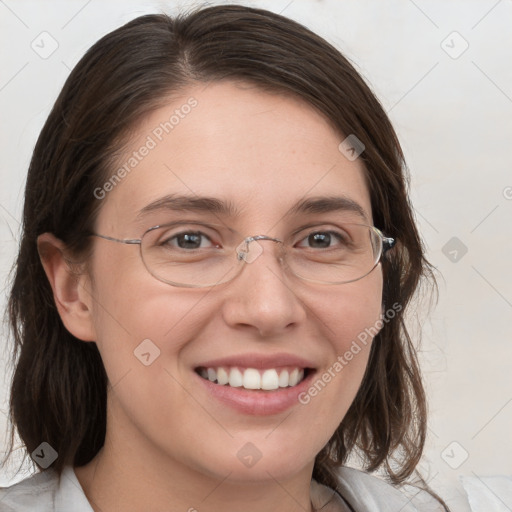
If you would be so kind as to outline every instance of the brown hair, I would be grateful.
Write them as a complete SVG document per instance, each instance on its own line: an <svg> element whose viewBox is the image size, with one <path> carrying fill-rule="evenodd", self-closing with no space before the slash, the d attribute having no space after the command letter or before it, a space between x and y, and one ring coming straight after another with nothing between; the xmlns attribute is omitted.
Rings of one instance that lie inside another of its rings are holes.
<svg viewBox="0 0 512 512"><path fill-rule="evenodd" d="M228 79L245 81L271 92L296 96L315 107L341 135L355 134L366 147L360 157L365 165L375 225L399 242L382 262L385 279L383 301L387 307L398 303L402 307L374 339L366 372L356 397L340 426L316 459L313 477L326 485L336 488L336 471L355 451L362 455L365 469L370 472L383 467L391 482L398 485L411 476L421 458L426 436L426 400L415 349L404 324L404 312L423 277L431 277L431 267L425 258L407 194L406 166L398 139L380 103L348 60L335 48L302 25L266 10L234 5L201 8L180 16L152 15L141 16L103 37L88 50L69 76L39 136L29 168L25 196L22 238L8 308L9 317L14 336L13 363L15 367L10 399L11 418L29 454L44 440L60 454L51 467L60 472L65 464L84 465L94 457L103 444L105 438L107 377L96 344L79 341L65 329L55 306L52 291L41 264L36 243L37 235L50 231L77 254L85 254L92 240L83 234L91 231L101 204L92 193L112 174L111 165L134 126L152 111L168 102L170 97L190 84Z"/></svg>

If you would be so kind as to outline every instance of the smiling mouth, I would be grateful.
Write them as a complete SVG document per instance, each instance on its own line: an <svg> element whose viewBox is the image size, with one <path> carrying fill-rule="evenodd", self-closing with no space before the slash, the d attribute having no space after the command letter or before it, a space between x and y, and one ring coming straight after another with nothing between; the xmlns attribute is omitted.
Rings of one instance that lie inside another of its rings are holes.
<svg viewBox="0 0 512 512"><path fill-rule="evenodd" d="M249 390L256 390L273 391L285 388L290 388L296 386L306 378L313 370L308 368L293 367L261 369L233 367L199 367L194 370L202 378L216 384L224 386L243 388Z"/></svg>

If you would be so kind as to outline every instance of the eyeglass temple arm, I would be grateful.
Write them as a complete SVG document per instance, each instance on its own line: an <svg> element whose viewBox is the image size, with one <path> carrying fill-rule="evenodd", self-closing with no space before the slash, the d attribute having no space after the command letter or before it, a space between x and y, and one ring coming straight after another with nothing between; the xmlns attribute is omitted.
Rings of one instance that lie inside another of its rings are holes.
<svg viewBox="0 0 512 512"><path fill-rule="evenodd" d="M127 244L141 244L141 239L119 239L107 236L94 233L92 233L91 236L94 236L102 238L110 241Z"/></svg>
<svg viewBox="0 0 512 512"><path fill-rule="evenodd" d="M383 250L383 254L385 254L385 253L396 245L396 239L391 237L382 236Z"/></svg>

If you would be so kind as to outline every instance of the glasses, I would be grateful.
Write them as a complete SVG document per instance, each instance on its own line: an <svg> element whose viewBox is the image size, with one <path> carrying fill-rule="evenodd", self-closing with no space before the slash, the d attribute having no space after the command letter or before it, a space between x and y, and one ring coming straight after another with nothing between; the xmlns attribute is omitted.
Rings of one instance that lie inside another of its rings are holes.
<svg viewBox="0 0 512 512"><path fill-rule="evenodd" d="M91 235L113 242L139 245L142 260L149 273L162 282L179 287L210 287L229 282L237 276L245 265L255 262L264 250L261 241L273 241L276 245L276 255L284 270L306 281L322 284L344 284L359 280L369 274L378 264L385 253L395 245L395 239L384 236L380 230L373 226L351 223L332 225L327 228L302 228L284 240L262 235L244 237L234 230L223 225L174 222L149 228L140 239L119 239L95 233Z"/></svg>

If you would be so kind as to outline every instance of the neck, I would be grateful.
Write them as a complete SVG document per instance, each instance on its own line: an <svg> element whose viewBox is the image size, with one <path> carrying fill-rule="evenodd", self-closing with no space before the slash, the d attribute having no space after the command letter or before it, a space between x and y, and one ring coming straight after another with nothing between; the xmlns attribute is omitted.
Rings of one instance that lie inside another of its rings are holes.
<svg viewBox="0 0 512 512"><path fill-rule="evenodd" d="M98 454L87 465L75 468L75 473L94 512L113 512L119 510L126 512L137 512L148 509L149 503L152 510L170 510L194 512L224 512L228 510L243 510L247 512L311 512L310 489L313 463L290 475L274 477L271 471L260 472L258 480L238 477L234 471L226 471L225 475L211 473L173 459L154 446L145 438L134 442L121 434L111 435L108 428L105 443Z"/></svg>
<svg viewBox="0 0 512 512"><path fill-rule="evenodd" d="M90 463L85 466L75 468L75 473L94 512L111 512L119 510L126 512L136 512L147 509L149 503L152 510L169 510L169 506L176 511L200 512L204 510L211 512L224 512L228 510L244 510L244 512L311 512L310 489L311 478L308 472L283 481L271 478L265 481L251 482L235 481L229 473L224 479L207 476L185 470L161 471L154 465L148 466L130 461L124 461L116 464L103 449Z"/></svg>

